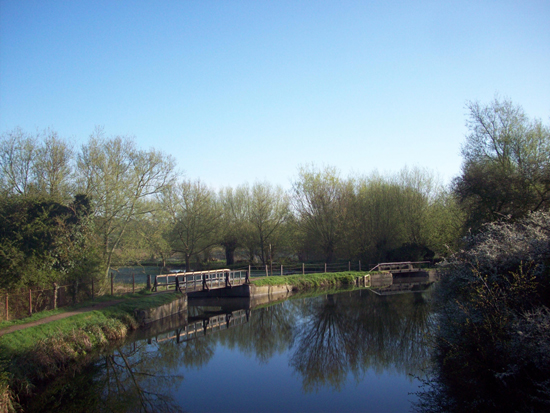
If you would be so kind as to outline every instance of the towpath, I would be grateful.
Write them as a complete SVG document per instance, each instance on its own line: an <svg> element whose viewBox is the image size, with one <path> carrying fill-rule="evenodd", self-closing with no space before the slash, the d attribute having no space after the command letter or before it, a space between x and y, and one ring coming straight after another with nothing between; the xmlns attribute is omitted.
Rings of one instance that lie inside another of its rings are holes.
<svg viewBox="0 0 550 413"><path fill-rule="evenodd" d="M100 302L91 306L77 309L66 312L61 313L46 317L39 320L21 324L11 326L0 329L0 336L17 331L36 326L44 324L57 320L63 319L81 313L93 311L111 306L119 303L125 300L113 300L109 301Z"/></svg>

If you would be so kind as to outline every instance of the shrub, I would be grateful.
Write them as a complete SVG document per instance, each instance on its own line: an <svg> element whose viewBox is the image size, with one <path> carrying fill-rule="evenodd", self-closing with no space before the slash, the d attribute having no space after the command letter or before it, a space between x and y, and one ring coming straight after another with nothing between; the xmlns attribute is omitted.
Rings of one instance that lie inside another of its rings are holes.
<svg viewBox="0 0 550 413"><path fill-rule="evenodd" d="M549 213L537 212L516 222L504 221L486 225L480 233L469 238L464 249L450 257L447 263L449 271L439 286L437 297L439 324L434 337L436 366L433 377L432 389L439 388L438 403L445 399L445 410L459 410L482 411L488 410L525 411L550 408L550 313L549 309L550 217ZM433 391L429 397L433 399Z"/></svg>

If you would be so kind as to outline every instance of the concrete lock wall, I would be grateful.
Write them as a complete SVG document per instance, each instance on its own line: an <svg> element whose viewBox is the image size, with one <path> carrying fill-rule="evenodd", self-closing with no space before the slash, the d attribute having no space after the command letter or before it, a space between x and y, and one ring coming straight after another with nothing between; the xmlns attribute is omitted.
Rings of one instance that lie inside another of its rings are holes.
<svg viewBox="0 0 550 413"><path fill-rule="evenodd" d="M260 287L252 285L248 285L243 285L237 286L230 288L213 289L209 291L203 291L189 292L187 296L191 299L198 298L228 297L226 298L235 297L246 297L273 296L278 296L292 293L292 287L287 285L271 286L262 286Z"/></svg>
<svg viewBox="0 0 550 413"><path fill-rule="evenodd" d="M142 325L150 323L157 320L187 311L188 299L187 295L183 294L181 297L169 303L163 305L159 307L143 310L136 310L135 315L138 322Z"/></svg>

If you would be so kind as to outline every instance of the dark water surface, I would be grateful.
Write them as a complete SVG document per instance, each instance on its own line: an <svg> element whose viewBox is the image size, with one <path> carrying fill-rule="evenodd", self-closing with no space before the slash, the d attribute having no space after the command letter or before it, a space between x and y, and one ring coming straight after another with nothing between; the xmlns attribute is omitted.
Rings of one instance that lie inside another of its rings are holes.
<svg viewBox="0 0 550 413"><path fill-rule="evenodd" d="M115 411L258 412L405 412L411 410L419 384L415 376L420 376L428 361L427 333L431 320L427 292L417 293L380 295L367 290L355 290L306 298L292 298L286 301L254 308L250 301L238 304L219 301L201 302L202 306L189 306L188 319L180 320L180 325L165 327L153 327L109 354L105 354L74 377L62 379L51 385L43 395L34 401L36 410L65 412L90 411Z"/></svg>

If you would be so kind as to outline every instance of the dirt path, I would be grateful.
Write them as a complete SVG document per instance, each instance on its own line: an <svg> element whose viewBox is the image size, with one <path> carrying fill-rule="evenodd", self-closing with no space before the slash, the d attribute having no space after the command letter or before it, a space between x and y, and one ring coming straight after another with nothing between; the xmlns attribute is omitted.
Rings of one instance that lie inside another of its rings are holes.
<svg viewBox="0 0 550 413"><path fill-rule="evenodd" d="M58 314L43 318L39 320L23 324L16 325L1 329L0 332L0 336L17 331L25 329L31 327L48 323L52 321L63 319L74 315L82 313L96 310L111 306L119 303L125 300L112 300L98 303L91 306L78 309L71 311Z"/></svg>

